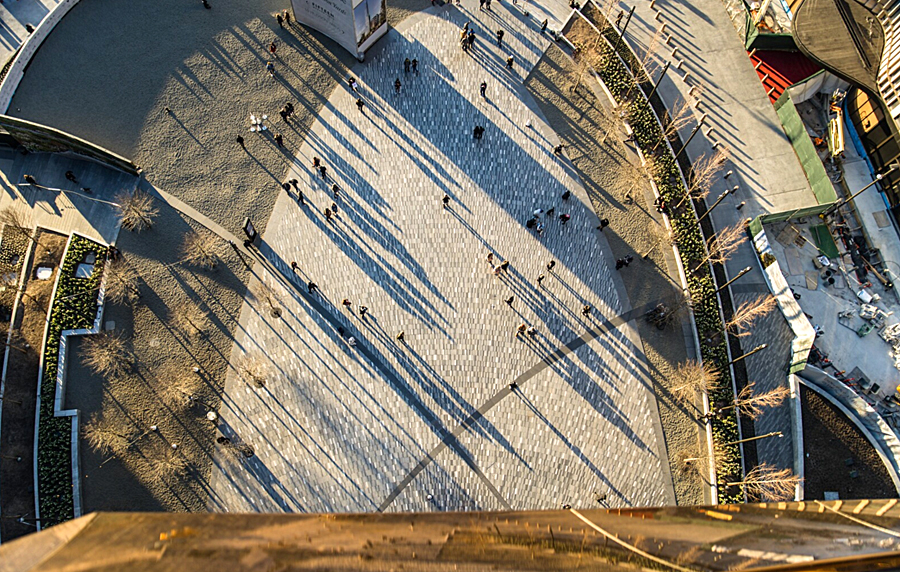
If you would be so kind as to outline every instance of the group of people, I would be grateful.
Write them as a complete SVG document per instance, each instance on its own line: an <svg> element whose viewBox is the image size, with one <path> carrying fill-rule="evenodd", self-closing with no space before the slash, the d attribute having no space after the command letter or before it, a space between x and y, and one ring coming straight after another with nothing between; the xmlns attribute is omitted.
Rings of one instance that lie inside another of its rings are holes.
<svg viewBox="0 0 900 572"><path fill-rule="evenodd" d="M541 220L541 216L545 214L548 219L555 215L555 207L552 207L545 211L540 208L535 209L532 214L532 217L526 221L526 227L530 229L535 229L538 235L542 235L546 225ZM571 219L571 215L567 213L562 213L557 216L561 224L564 225ZM566 190L560 197L565 201L567 201L571 195L570 191Z"/></svg>

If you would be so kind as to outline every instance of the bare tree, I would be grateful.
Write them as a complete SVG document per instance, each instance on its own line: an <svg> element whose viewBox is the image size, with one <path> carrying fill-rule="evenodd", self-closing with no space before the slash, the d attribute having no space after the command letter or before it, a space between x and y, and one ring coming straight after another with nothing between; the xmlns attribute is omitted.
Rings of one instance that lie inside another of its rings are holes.
<svg viewBox="0 0 900 572"><path fill-rule="evenodd" d="M658 233L658 238L654 244L642 255L642 258L647 259L655 249L661 246L668 247L670 248L675 245L676 241L675 235L671 230L662 228Z"/></svg>
<svg viewBox="0 0 900 572"><path fill-rule="evenodd" d="M117 333L108 331L95 335L86 337L82 345L82 361L93 371L100 374L109 379L118 377L130 370L133 365L133 357L123 336Z"/></svg>
<svg viewBox="0 0 900 572"><path fill-rule="evenodd" d="M734 225L726 228L711 237L707 242L708 255L697 265L693 272L695 272L708 262L714 264L720 264L725 262L736 251L739 246L746 238L744 229L741 223L737 223Z"/></svg>
<svg viewBox="0 0 900 572"><path fill-rule="evenodd" d="M694 360L689 360L676 366L671 378L674 385L670 390L680 401L689 402L694 399L696 392L709 392L717 390L720 386L721 372L710 362L701 362Z"/></svg>
<svg viewBox="0 0 900 572"><path fill-rule="evenodd" d="M28 240L36 240L36 234L33 229L28 226L23 215L11 206L0 209L0 226L5 226L11 229L12 231Z"/></svg>
<svg viewBox="0 0 900 572"><path fill-rule="evenodd" d="M658 147L675 135L684 127L691 123L694 119L693 110L686 99L679 99L668 112L668 117L663 119L663 127L659 141L654 146L651 151L655 151Z"/></svg>
<svg viewBox="0 0 900 572"><path fill-rule="evenodd" d="M177 411L185 409L190 403L191 397L195 396L204 388L204 382L198 375L189 370L179 369L174 365L166 365L156 371L154 377L157 393L162 402L170 409Z"/></svg>
<svg viewBox="0 0 900 572"><path fill-rule="evenodd" d="M135 191L132 195L125 192L121 193L116 196L116 200L120 218L123 226L127 229L137 232L142 230L151 228L153 221L159 214L159 209L155 206L153 197L141 191Z"/></svg>
<svg viewBox="0 0 900 572"><path fill-rule="evenodd" d="M132 303L140 297L139 286L139 276L137 270L122 259L118 259L109 261L106 266L106 288L105 292L106 298L114 303L119 303L123 302Z"/></svg>
<svg viewBox="0 0 900 572"><path fill-rule="evenodd" d="M754 394L755 382L750 382L741 390L731 404L717 409L717 413L735 408L738 408L742 414L752 419L756 419L763 412L764 408L779 406L790 394L790 390L785 386L779 386L767 392L759 394Z"/></svg>
<svg viewBox="0 0 900 572"><path fill-rule="evenodd" d="M192 300L186 300L173 308L170 312L170 319L174 327L191 336L198 336L205 332L209 325L209 320L207 312L197 303Z"/></svg>
<svg viewBox="0 0 900 572"><path fill-rule="evenodd" d="M688 187L688 192L676 206L677 209L689 197L695 200L705 199L708 195L719 174L724 167L727 157L719 148L714 153L705 155L700 158L692 165Z"/></svg>
<svg viewBox="0 0 900 572"><path fill-rule="evenodd" d="M734 336L739 337L745 336L751 333L748 329L756 320L772 311L776 305L776 301L774 297L770 295L763 295L751 300L743 303L735 310L731 320L726 323L726 327Z"/></svg>
<svg viewBox="0 0 900 572"><path fill-rule="evenodd" d="M747 473L742 481L726 483L730 486L741 486L750 497L760 500L769 501L781 501L794 499L796 487L802 480L789 469L779 469L763 463Z"/></svg>
<svg viewBox="0 0 900 572"><path fill-rule="evenodd" d="M110 418L110 416L94 413L88 422L82 426L82 434L92 449L104 455L109 454L118 455L127 449L134 434L134 426L123 417Z"/></svg>
<svg viewBox="0 0 900 572"><path fill-rule="evenodd" d="M210 233L200 234L196 232L189 232L185 237L182 246L182 261L187 263L194 264L205 269L212 269L216 267L218 262L218 257L216 252L218 244L216 237Z"/></svg>
<svg viewBox="0 0 900 572"><path fill-rule="evenodd" d="M639 67L635 72L635 77L636 83L641 83L650 80L654 72L659 66L655 56L658 49L662 41L663 33L662 28L657 28L648 42L645 52L639 63Z"/></svg>
<svg viewBox="0 0 900 572"><path fill-rule="evenodd" d="M240 373L244 376L245 381L259 388L265 387L269 371L268 364L260 356L245 356L241 362L239 368Z"/></svg>
<svg viewBox="0 0 900 572"><path fill-rule="evenodd" d="M575 85L569 89L574 92L577 92L578 88L583 84L584 76L590 68L598 64L605 65L604 61L603 50L603 40L585 25L586 30L581 31L590 38L589 39L575 42L575 46L576 50L574 55L577 68L577 79Z"/></svg>
<svg viewBox="0 0 900 572"><path fill-rule="evenodd" d="M146 455L146 460L148 467L146 474L151 480L158 482L165 482L173 478L180 477L187 473L189 466L187 459L175 448L165 444L164 442L159 441L154 444Z"/></svg>

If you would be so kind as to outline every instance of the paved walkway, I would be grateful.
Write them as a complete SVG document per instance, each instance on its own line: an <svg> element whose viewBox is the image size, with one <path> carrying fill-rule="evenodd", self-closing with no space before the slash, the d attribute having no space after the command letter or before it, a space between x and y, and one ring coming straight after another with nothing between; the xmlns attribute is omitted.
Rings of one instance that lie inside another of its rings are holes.
<svg viewBox="0 0 900 572"><path fill-rule="evenodd" d="M283 274L291 275L290 261L299 263L294 288L286 288L279 276L265 273L242 311L232 364L264 359L268 369L266 388L255 388L231 372L220 412L224 432L255 446L256 456L240 465L220 453L213 468L211 508L217 510L321 511L446 510L591 506L595 490L616 506L674 503L655 400L626 299L621 297L587 198L569 165L551 154L556 139L533 109L520 82L550 42L535 30L544 13L528 18L506 3L494 3L492 14L449 7L411 18L381 41L356 70L367 111L361 115L346 88L337 89L311 131L289 178L297 178L307 205L298 206L295 192L279 196L261 250ZM553 208L572 217L566 226L550 216L542 239L523 225L535 208ZM473 21L478 37L472 57L461 52L456 41L464 22ZM322 212L332 204L331 184L340 185L337 215L328 222ZM326 184L310 170L312 156L321 157L329 172ZM495 277L485 256L512 262L507 272ZM514 338L516 325L523 322L538 328L537 336ZM403 58L419 59L419 75L403 73ZM309 296L301 291L307 280L316 281L322 293ZM471 130L476 123L487 128L483 141L472 141ZM491 38L497 28L506 30L502 51ZM552 16L562 20L569 8L554 2ZM515 73L502 69L509 53L516 56ZM579 315L583 303L595 308L590 319ZM489 83L486 100L477 94L481 80ZM361 303L371 309L364 320L354 311ZM523 383L515 393L503 388L518 378ZM541 271L548 275L541 289L534 281ZM359 340L351 347L337 328ZM452 198L448 210L440 206L444 192ZM340 306L344 297L351 299L354 312ZM558 261L551 275L544 267L550 259ZM393 81L400 77L402 93L394 94ZM282 308L281 318L272 318L272 305ZM405 345L393 339L404 330ZM515 295L511 309L502 300Z"/></svg>
<svg viewBox="0 0 900 572"><path fill-rule="evenodd" d="M27 23L36 28L47 14L59 4L61 0L1 0L0 5L0 65L6 62L27 38L29 34L25 27Z"/></svg>

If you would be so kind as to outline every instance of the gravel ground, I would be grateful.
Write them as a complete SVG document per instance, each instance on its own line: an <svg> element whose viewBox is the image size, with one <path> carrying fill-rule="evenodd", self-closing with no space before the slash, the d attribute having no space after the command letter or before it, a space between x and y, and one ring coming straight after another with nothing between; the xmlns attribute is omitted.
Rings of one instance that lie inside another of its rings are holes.
<svg viewBox="0 0 900 572"><path fill-rule="evenodd" d="M250 3L233 0L212 0L213 9L205 10L199 2L94 0L79 3L58 26L36 54L10 106L10 114L65 130L130 158L143 169L146 181L176 196L237 234L246 215L263 231L295 149L300 147L310 124L356 59L328 39L301 26L280 29L273 15L288 6L286 0L266 0ZM195 389L209 405L217 406L248 274L227 245L221 244L219 253L223 260L216 271L199 270L180 263L179 245L191 227L175 210L163 207L153 229L137 235L123 230L116 244L141 275L143 299L133 307L109 305L104 316L129 337L138 366L136 373L114 383L101 381L73 360L69 376L69 405L81 407L84 421L97 412L138 435L155 423L160 430L137 441L121 459L96 453L81 442L85 510L205 510L213 427L203 418L204 407L185 408L186 399L172 405L159 400L175 379L198 366L203 382ZM190 466L187 477L149 479L148 460L173 442ZM186 335L169 317L187 301L203 299L209 325L204 336ZM431 6L426 0L391 1L387 19L394 25L417 10ZM250 112L276 118L266 138L248 132ZM266 48L273 39L278 45L276 81L265 74ZM297 110L291 125L279 124L278 110L290 100ZM285 147L280 150L270 137L277 131L283 135ZM246 152L234 142L239 133L246 139Z"/></svg>
<svg viewBox="0 0 900 572"><path fill-rule="evenodd" d="M824 491L838 492L841 499L883 498L896 498L898 494L880 457L865 437L849 419L828 401L806 387L801 386L803 435L805 454L805 496L807 500L824 499ZM845 464L848 459L853 459L852 465ZM855 478L850 473L854 471L858 474Z"/></svg>
<svg viewBox="0 0 900 572"><path fill-rule="evenodd" d="M29 264L24 289L15 319L13 343L26 351L10 350L7 364L0 443L0 453L6 456L0 459L0 509L3 515L34 515L34 461L33 448L36 395L41 351L49 303L55 282L58 268L65 248L67 237L53 232L41 230L36 236L38 242ZM0 540L5 542L31 532L35 529L30 524L21 524L10 518L0 519ZM32 279L39 266L54 268L54 275L48 280ZM22 457L22 462L15 461L14 457Z"/></svg>
<svg viewBox="0 0 900 572"><path fill-rule="evenodd" d="M622 161L638 161L638 157L623 144L624 136L610 136L602 146L598 106L609 104L605 96L600 100L582 86L575 94L570 90L578 76L575 64L559 49L552 45L526 81L526 86L552 127L559 135L591 199L594 209L601 218L608 218L612 224L604 232L615 257L634 256L635 261L621 272L633 308L672 295L676 290L665 269L666 265L659 248L646 261L640 257L658 241L661 223L653 217L653 197L648 182L643 189L629 189L621 177ZM661 331L640 319L638 328L651 368L678 504L685 505L702 503L702 487L697 473L683 471L676 460L687 452L694 456L699 453L698 426L689 411L671 397L669 380L674 365L688 359L679 323ZM625 196L630 190L634 200L629 202Z"/></svg>

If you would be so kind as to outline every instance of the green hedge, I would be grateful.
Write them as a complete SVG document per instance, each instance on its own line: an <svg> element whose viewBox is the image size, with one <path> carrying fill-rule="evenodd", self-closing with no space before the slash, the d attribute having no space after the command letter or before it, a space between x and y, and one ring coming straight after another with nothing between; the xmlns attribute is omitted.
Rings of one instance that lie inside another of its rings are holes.
<svg viewBox="0 0 900 572"><path fill-rule="evenodd" d="M655 164L653 176L660 194L668 205L685 205L679 209L670 209L670 217L683 265L688 276L688 287L691 295L703 361L715 365L723 374L721 389L709 394L710 402L732 402L734 398L732 381L728 365L727 340L719 312L715 282L708 265L704 264L691 275L691 271L706 259L704 239L690 200L682 202L687 192L683 185L678 166L667 145L658 145L662 138L662 130L645 96L622 61L626 61L631 69L637 70L640 65L625 41L619 43L619 59L611 54L619 36L601 13L602 22L591 20L609 42L601 44L594 68L617 102L625 109L637 143L647 159ZM730 445L719 448L725 455L717 462L718 470L719 503L739 503L744 501L740 490L725 486L728 481L740 480L742 474L739 445ZM737 415L730 410L728 416L712 420L713 440L720 444L729 443L739 439ZM595 10L587 9L583 13L588 20L594 15Z"/></svg>
<svg viewBox="0 0 900 572"><path fill-rule="evenodd" d="M50 322L44 347L37 457L38 469L38 488L41 524L43 529L74 517L71 438L71 419L67 417L54 417L54 406L61 331L92 327L97 311L97 296L108 248L82 237L73 235L61 268L50 316ZM76 278L74 274L78 264L84 260L86 254L92 251L98 255L91 278Z"/></svg>

